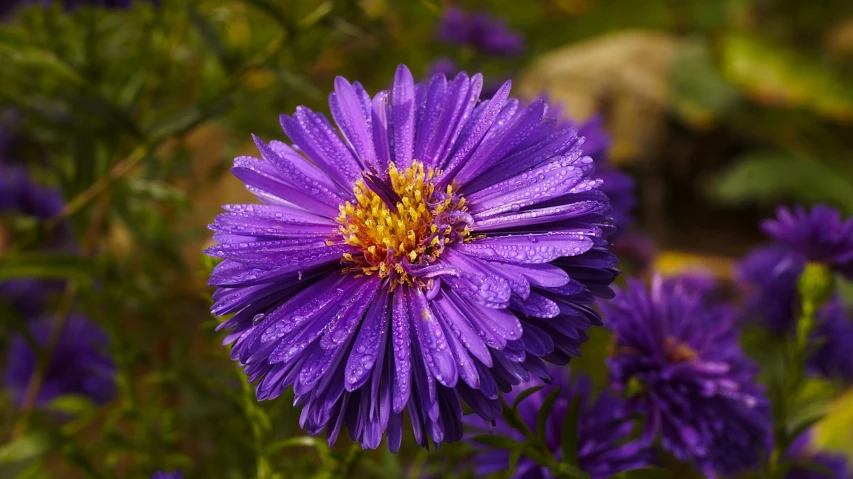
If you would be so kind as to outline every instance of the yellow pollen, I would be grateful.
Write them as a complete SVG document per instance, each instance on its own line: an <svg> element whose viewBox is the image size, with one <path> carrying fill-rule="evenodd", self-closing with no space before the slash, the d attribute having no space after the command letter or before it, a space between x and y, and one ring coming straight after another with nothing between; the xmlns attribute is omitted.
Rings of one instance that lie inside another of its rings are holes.
<svg viewBox="0 0 853 479"><path fill-rule="evenodd" d="M393 163L389 168L386 183L399 198L393 211L378 194L361 179L356 182L353 189L355 200L346 202L340 206L337 221L340 225L339 230L346 244L360 248L361 254L343 254L343 261L346 265L342 271L368 275L376 274L384 278L395 273L392 288L398 284L413 282L400 263L404 259L413 265L433 262L440 254L444 243L451 241L446 236L442 242L438 235L451 233L454 228L449 225L438 225L433 222L440 213L451 210L464 211L464 199L459 198L455 185L451 184L446 187L446 196L436 191L432 180L438 173L431 168L427 168L419 161L413 161L412 166L400 171ZM465 241L469 233L467 227L458 231Z"/></svg>

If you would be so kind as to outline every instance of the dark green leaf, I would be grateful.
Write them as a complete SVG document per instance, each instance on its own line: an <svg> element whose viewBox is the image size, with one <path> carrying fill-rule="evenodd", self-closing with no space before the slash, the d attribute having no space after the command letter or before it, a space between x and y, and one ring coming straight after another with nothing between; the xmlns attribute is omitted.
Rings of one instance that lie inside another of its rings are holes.
<svg viewBox="0 0 853 479"><path fill-rule="evenodd" d="M503 436L488 434L474 436L471 440L489 446L512 451L522 451L525 447L525 443Z"/></svg>
<svg viewBox="0 0 853 479"><path fill-rule="evenodd" d="M753 201L773 203L783 199L797 201L805 203L828 202L839 206L848 212L853 212L853 198L850 194L853 189L853 180L842 173L820 162L791 156L783 153L766 152L750 154L740 158L734 166L717 179L712 190L721 201L738 204Z"/></svg>
<svg viewBox="0 0 853 479"><path fill-rule="evenodd" d="M578 464L578 430L579 416L581 404L581 395L577 394L573 399L567 412L562 425L561 446L562 462L577 466Z"/></svg>
<svg viewBox="0 0 853 479"><path fill-rule="evenodd" d="M825 414L818 414L804 420L799 423L792 429L788 435L789 443L794 441L801 435L825 417ZM781 445L782 449L786 449L789 444Z"/></svg>
<svg viewBox="0 0 853 479"><path fill-rule="evenodd" d="M216 56L220 64L225 71L231 71L233 66L233 62L217 32L213 25L193 6L189 4L189 16L190 20L205 44Z"/></svg>
<svg viewBox="0 0 853 479"><path fill-rule="evenodd" d="M545 386L539 385L541 386L535 386L527 389L519 393L515 399L512 406L512 410L517 410L522 401L543 388Z"/></svg>
<svg viewBox="0 0 853 479"><path fill-rule="evenodd" d="M45 252L36 252L11 255L4 257L0 263L0 280L26 277L42 279L59 279L90 280L97 273L96 264L90 259L65 253Z"/></svg>
<svg viewBox="0 0 853 479"><path fill-rule="evenodd" d="M557 465L554 471L553 471L558 478L573 479L592 479L589 475L578 467L573 465L562 462Z"/></svg>
<svg viewBox="0 0 853 479"><path fill-rule="evenodd" d="M560 391L561 387L555 387L545 398L537 417L537 428L536 433L543 445L545 444L546 432L546 428L550 414L553 408Z"/></svg>

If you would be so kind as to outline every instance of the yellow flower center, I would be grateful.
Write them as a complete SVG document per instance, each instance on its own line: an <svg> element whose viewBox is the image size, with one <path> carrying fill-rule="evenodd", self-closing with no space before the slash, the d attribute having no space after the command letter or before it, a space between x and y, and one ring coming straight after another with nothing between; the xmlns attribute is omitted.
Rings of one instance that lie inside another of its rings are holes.
<svg viewBox="0 0 853 479"><path fill-rule="evenodd" d="M393 163L389 168L386 180L370 175L357 181L354 187L355 202L348 201L339 207L340 212L336 220L340 225L339 229L346 243L359 248L362 254L344 254L343 261L346 265L342 272L369 275L377 274L381 277L392 277L396 284L411 283L411 279L401 263L426 264L434 262L440 255L445 244L469 238L468 224L462 225L447 219L447 212L465 212L465 199L459 196L452 183L442 191L436 191L432 180L437 173L433 168L425 169L421 161L414 161L410 167L400 171Z"/></svg>

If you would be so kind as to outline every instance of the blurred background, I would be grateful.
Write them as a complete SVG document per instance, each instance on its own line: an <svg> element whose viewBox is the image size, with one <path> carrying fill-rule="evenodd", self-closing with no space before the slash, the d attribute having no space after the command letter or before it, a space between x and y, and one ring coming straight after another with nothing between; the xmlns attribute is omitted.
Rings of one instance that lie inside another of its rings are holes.
<svg viewBox="0 0 853 479"><path fill-rule="evenodd" d="M827 203L853 215L853 3L848 0L530 0L526 1L254 0L75 0L0 0L0 283L0 336L5 386L0 393L0 478L148 478L155 470L181 469L188 478L382 477L474 477L463 466L469 450L452 444L429 456L408 438L396 457L383 449L363 452L342 438L334 448L301 432L291 395L260 404L224 346L209 311L211 289L204 284L212 263L200 254L210 235L206 228L223 204L256 201L228 171L233 157L255 154L250 134L284 141L277 116L302 104L327 113L327 95L337 74L362 83L371 92L387 88L397 65L404 62L422 79L432 72L481 71L489 84L512 78L516 95L529 100L545 93L569 118L582 122L597 116L611 138L608 165L632 176L636 184L632 224L623 227L617 247L626 272L641 276L656 268L668 273L699 268L730 282L734 260L764 239L757 226L780 203ZM99 366L109 381L75 385L77 394L50 394L55 365L49 357L67 351L62 327L100 345L87 364ZM819 424L817 440L824 448L853 452L853 398L841 385L809 382L810 405L833 412L832 424ZM449 12L482 12L506 28L503 45L456 37L444 27ZM574 366L592 372L599 386L605 385L606 330L596 333ZM746 334L745 343L761 356L762 336Z"/></svg>

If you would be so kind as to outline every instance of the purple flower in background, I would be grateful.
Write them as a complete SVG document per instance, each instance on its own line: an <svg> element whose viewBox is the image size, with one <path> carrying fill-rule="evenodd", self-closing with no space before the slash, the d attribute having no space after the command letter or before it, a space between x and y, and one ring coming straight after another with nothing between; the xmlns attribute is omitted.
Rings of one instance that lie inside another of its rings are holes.
<svg viewBox="0 0 853 479"><path fill-rule="evenodd" d="M832 454L813 451L809 445L811 435L810 431L800 435L789 447L786 454L789 459L797 462L785 475L785 479L850 479L847 461L843 454ZM809 467L809 463L817 465L820 469Z"/></svg>
<svg viewBox="0 0 853 479"><path fill-rule="evenodd" d="M296 404L302 408L300 425L313 435L326 429L330 443L335 441L344 423L363 448L377 448L387 429L390 450L398 450L402 436L402 412L407 409L418 444L450 442L462 437L462 400L488 422L500 413L498 394L534 377L549 378L545 361L564 365L588 338L585 330L601 321L591 306L595 296L613 296L609 286L618 273L606 236L612 229L608 202L593 175L594 161L582 155L575 129L546 120L547 104L539 100L522 109L509 95L509 81L489 101L478 101L483 77L461 73L451 81L438 74L427 84L416 84L406 66L398 67L392 89L371 96L359 85L337 77L329 105L342 137L326 117L300 106L293 116L281 115L281 125L293 144L255 139L261 158L239 157L232 170L265 204L229 205L211 227L219 244L206 253L224 259L211 274L210 284L218 287L212 312L217 315L236 314L219 328L230 330L231 356L242 363L261 400L275 398L292 385Z"/></svg>
<svg viewBox="0 0 853 479"><path fill-rule="evenodd" d="M838 213L825 207L816 207L808 216L801 207L795 209L795 215L788 210L780 209L779 220L764 222L764 229L779 242L773 245L760 247L747 255L738 265L738 281L746 299L744 314L746 321L755 321L778 334L792 334L801 306L797 288L799 278L806 266L807 261L820 261L827 265L844 271L846 267L831 259L844 256L827 251L839 252L847 239L842 237L848 227L841 224ZM809 369L831 379L853 381L853 361L846 352L853 346L853 318L837 298L833 298L817 312L817 327L811 338L813 352L808 361Z"/></svg>
<svg viewBox="0 0 853 479"><path fill-rule="evenodd" d="M509 29L504 21L493 17L482 11L474 12L466 12L453 6L446 9L437 29L436 35L438 39L444 42L465 46L469 46L483 53L498 56L510 56L521 52L524 48L524 40L522 35Z"/></svg>
<svg viewBox="0 0 853 479"><path fill-rule="evenodd" d="M749 253L737 266L737 279L746 297L744 312L748 318L757 320L773 331L782 332L790 331L794 324L794 319L799 312L799 304L797 288L798 279L805 266L805 260L792 254L784 248L777 245L771 245L758 248Z"/></svg>
<svg viewBox="0 0 853 479"><path fill-rule="evenodd" d="M709 477L726 476L757 466L770 450L772 437L768 402L761 387L754 382L757 368L743 353L738 345L734 317L729 308L711 304L676 280L665 281L655 276L650 290L638 281L632 281L604 309L604 314L614 333L614 354L608 361L613 386L622 392L634 384L640 390L628 400L628 409L645 416L645 438L650 441L658 436L663 447L679 459L694 463L698 470Z"/></svg>
<svg viewBox="0 0 853 479"><path fill-rule="evenodd" d="M777 218L762 223L762 230L779 244L806 262L815 262L823 264L848 278L853 280L853 217L843 220L839 211L824 205L816 205L809 211L799 206L792 209L781 207L777 210Z"/></svg>
<svg viewBox="0 0 853 479"><path fill-rule="evenodd" d="M75 315L68 319L55 346L37 398L37 404L42 405L61 395L76 394L87 396L97 403L105 403L113 397L115 390L115 367L111 358L104 350L109 342L108 336L96 325L83 316ZM15 401L22 402L29 382L37 364L37 354L22 336L15 336L9 344L5 377L5 382ZM30 323L30 331L40 346L47 347L51 331L51 320L44 319Z"/></svg>
<svg viewBox="0 0 853 479"><path fill-rule="evenodd" d="M596 172L595 177L603 181L600 189L607 195L610 200L612 211L611 215L616 221L617 230L621 233L627 231L633 222L633 211L636 206L635 181L631 176L612 167L608 161L611 139L604 129L601 116L595 116L582 124L578 124L571 120L565 120L571 125L577 127L579 136L583 136L585 140L582 148L585 154L593 158L596 164Z"/></svg>
<svg viewBox="0 0 853 479"><path fill-rule="evenodd" d="M562 429L565 416L574 398L580 394L581 406L577 436L579 467L594 479L604 479L622 471L647 466L652 460L650 446L641 440L629 440L633 429L633 421L625 415L622 401L607 391L596 398L591 395L591 382L587 376L575 374L574 382L570 381L568 370L552 369L553 383L521 401L517 411L535 434L537 426L537 417L545 398L556 387L562 388L549 416L546 426L546 444L558 459L561 455ZM480 450L475 457L477 475L485 475L508 470L510 455L509 450ZM548 469L523 456L511 477L517 479L549 479L553 477ZM524 441L523 436L500 419L492 433ZM518 392L543 383L537 380L520 385ZM513 392L504 396L507 402L512 404L517 394ZM490 429L483 421L474 419L472 425Z"/></svg>
<svg viewBox="0 0 853 479"><path fill-rule="evenodd" d="M13 214L33 217L42 220L52 217L62 210L64 203L59 193L55 190L41 186L33 182L25 169L18 166L7 166L0 164L0 220L3 216ZM23 278L0 282L0 301L8 301L24 316L37 315L43 306L45 296L51 289L55 289L55 283ZM67 225L62 225L56 233L54 239L56 243L63 243L68 237ZM8 230L4 230L1 220L0 223L0 253L2 253L6 242L11 240L7 236Z"/></svg>
<svg viewBox="0 0 853 479"><path fill-rule="evenodd" d="M183 475L180 471L169 472L157 471L150 479L183 479Z"/></svg>
<svg viewBox="0 0 853 479"><path fill-rule="evenodd" d="M853 319L840 300L834 299L822 308L816 315L817 326L811 337L814 350L807 363L810 369L817 372L824 377L849 382L853 382L853 329Z"/></svg>
<svg viewBox="0 0 853 479"><path fill-rule="evenodd" d="M133 4L135 0L3 0L3 4L0 8L0 17L10 12L17 6L34 5L39 5L46 7L59 2L66 10L72 10L86 6L93 6L114 9L129 9ZM153 5L159 5L159 0L146 0Z"/></svg>
<svg viewBox="0 0 853 479"><path fill-rule="evenodd" d="M439 57L431 63L428 69L428 76L430 78L436 75L443 75L449 78L455 77L460 71L460 69L456 63L451 58L445 57Z"/></svg>

